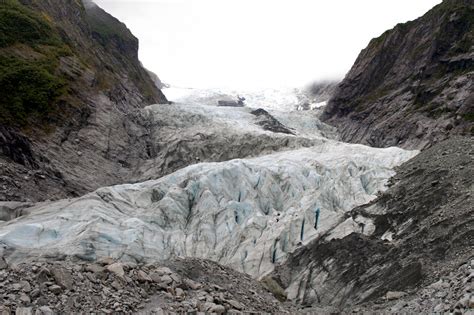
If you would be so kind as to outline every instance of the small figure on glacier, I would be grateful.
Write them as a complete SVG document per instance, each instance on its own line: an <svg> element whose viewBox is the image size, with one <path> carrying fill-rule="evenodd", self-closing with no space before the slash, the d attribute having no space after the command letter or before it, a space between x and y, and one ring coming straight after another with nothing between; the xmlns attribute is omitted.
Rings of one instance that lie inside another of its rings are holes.
<svg viewBox="0 0 474 315"><path fill-rule="evenodd" d="M317 231L319 220L320 212L320 208L319 207L315 209L315 220L314 227Z"/></svg>

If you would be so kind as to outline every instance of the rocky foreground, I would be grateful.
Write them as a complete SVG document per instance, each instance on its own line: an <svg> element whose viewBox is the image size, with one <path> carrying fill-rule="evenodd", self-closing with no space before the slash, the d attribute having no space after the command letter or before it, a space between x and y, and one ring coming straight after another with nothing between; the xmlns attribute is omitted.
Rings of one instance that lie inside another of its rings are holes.
<svg viewBox="0 0 474 315"><path fill-rule="evenodd" d="M0 297L3 301L0 305L0 314L43 315L71 313L79 314L96 313L106 314L119 313L163 314L189 313L236 314L288 313L295 314L360 313L374 312L409 313L431 313L470 314L474 306L474 260L461 264L456 270L414 292L390 291L380 298L364 304L348 306L342 310L336 306L321 306L307 307L284 302L284 295L277 284L264 280L259 282L246 275L207 260L195 259L176 259L160 265L155 264L145 265L122 264L109 259L93 263L74 261L38 262L9 267L4 260L0 260Z"/></svg>
<svg viewBox="0 0 474 315"><path fill-rule="evenodd" d="M159 314L191 312L226 313L254 312L277 313L287 312L275 297L259 283L248 276L221 266L213 262L199 259L174 260L162 265L136 265L119 263L106 259L96 263L89 263L77 261L39 262L10 266L0 259L0 314L41 314L100 313L104 314L142 312L144 313Z"/></svg>

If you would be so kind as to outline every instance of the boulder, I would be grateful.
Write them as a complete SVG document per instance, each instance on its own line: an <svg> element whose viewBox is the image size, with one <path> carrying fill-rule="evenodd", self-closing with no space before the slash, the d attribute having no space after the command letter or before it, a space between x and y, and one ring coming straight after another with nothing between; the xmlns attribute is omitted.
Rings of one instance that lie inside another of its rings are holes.
<svg viewBox="0 0 474 315"><path fill-rule="evenodd" d="M71 272L63 267L59 266L54 266L54 268L52 268L51 273L56 283L60 286L65 289L69 290L73 289L74 281L72 277Z"/></svg>
<svg viewBox="0 0 474 315"><path fill-rule="evenodd" d="M141 270L139 270L137 274L137 277L138 281L143 282L152 282L152 280L149 275L145 272Z"/></svg>
<svg viewBox="0 0 474 315"><path fill-rule="evenodd" d="M108 266L107 265L107 270L113 273L119 277L123 279L125 275L125 270L124 272L123 265L120 263L114 263Z"/></svg>

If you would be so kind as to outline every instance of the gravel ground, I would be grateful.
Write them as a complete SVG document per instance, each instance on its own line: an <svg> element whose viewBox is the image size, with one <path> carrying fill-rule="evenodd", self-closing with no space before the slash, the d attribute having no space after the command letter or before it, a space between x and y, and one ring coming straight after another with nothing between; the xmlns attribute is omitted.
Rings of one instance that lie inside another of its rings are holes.
<svg viewBox="0 0 474 315"><path fill-rule="evenodd" d="M38 262L13 266L9 266L0 258L0 314L30 314L99 313L103 314L122 313L131 313L164 314L173 313L204 312L221 314L226 313L253 312L264 313L284 313L288 312L277 299L259 283L248 276L212 262L198 259L173 260L164 265L146 265L140 266L123 264L106 259L97 263L89 263L68 261L52 262Z"/></svg>

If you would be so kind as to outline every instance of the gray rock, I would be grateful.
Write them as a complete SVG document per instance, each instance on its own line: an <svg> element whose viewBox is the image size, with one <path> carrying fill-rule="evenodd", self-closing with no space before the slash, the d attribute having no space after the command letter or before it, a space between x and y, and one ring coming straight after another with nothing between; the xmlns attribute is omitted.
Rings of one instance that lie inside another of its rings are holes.
<svg viewBox="0 0 474 315"><path fill-rule="evenodd" d="M22 291L26 292L27 293L31 292L32 289L30 283L27 281L21 281L19 284L21 285Z"/></svg>
<svg viewBox="0 0 474 315"><path fill-rule="evenodd" d="M105 270L105 268L97 264L86 265L86 270L91 272L94 273L103 273Z"/></svg>
<svg viewBox="0 0 474 315"><path fill-rule="evenodd" d="M63 291L61 287L62 286L57 285L53 285L49 287L49 290L53 293L57 295L61 293Z"/></svg>
<svg viewBox="0 0 474 315"><path fill-rule="evenodd" d="M44 283L49 281L49 276L51 276L51 275L50 271L46 268L41 268L38 273L36 279L38 283Z"/></svg>
<svg viewBox="0 0 474 315"><path fill-rule="evenodd" d="M469 305L470 299L470 295L468 294L466 295L465 295L459 300L458 305L459 305L464 308L467 308Z"/></svg>
<svg viewBox="0 0 474 315"><path fill-rule="evenodd" d="M108 266L107 265L107 270L108 270L113 273L117 275L118 277L123 278L124 278L125 274L125 272L123 268L123 264L119 263L114 263Z"/></svg>
<svg viewBox="0 0 474 315"><path fill-rule="evenodd" d="M184 285L193 290L198 290L202 288L202 285L199 283L190 279L186 279L183 281Z"/></svg>
<svg viewBox="0 0 474 315"><path fill-rule="evenodd" d="M41 306L40 308L36 310L35 315L54 315L54 313L49 306Z"/></svg>
<svg viewBox="0 0 474 315"><path fill-rule="evenodd" d="M226 311L225 307L221 305L214 304L214 305L209 308L208 311L212 313L221 314L225 313Z"/></svg>
<svg viewBox="0 0 474 315"><path fill-rule="evenodd" d="M26 305L30 304L31 302L31 300L29 296L24 293L23 292L20 296L20 298L19 298L22 303Z"/></svg>
<svg viewBox="0 0 474 315"><path fill-rule="evenodd" d="M34 298L38 297L41 293L41 291L37 288L36 288L32 290L30 294L31 297Z"/></svg>
<svg viewBox="0 0 474 315"><path fill-rule="evenodd" d="M22 289L22 285L19 283L15 283L12 285L12 288L14 291L18 291Z"/></svg>
<svg viewBox="0 0 474 315"><path fill-rule="evenodd" d="M117 281L113 281L111 284L111 286L117 290L117 291L123 289L123 285L119 282Z"/></svg>
<svg viewBox="0 0 474 315"><path fill-rule="evenodd" d="M437 305L436 305L434 309L432 310L437 313L442 312L444 311L445 307L446 306L442 303L441 303Z"/></svg>
<svg viewBox="0 0 474 315"><path fill-rule="evenodd" d="M0 270L6 269L8 268L8 264L7 263L3 257L0 257Z"/></svg>
<svg viewBox="0 0 474 315"><path fill-rule="evenodd" d="M16 310L15 315L32 315L33 313L33 309L30 307L18 307Z"/></svg>
<svg viewBox="0 0 474 315"><path fill-rule="evenodd" d="M169 275L173 273L172 270L167 267L159 267L154 270L154 274L155 273L161 276L165 275Z"/></svg>
<svg viewBox="0 0 474 315"><path fill-rule="evenodd" d="M65 289L71 290L73 288L74 282L74 281L70 272L70 271L62 267L58 266L54 266L51 270L52 275L58 285Z"/></svg>
<svg viewBox="0 0 474 315"><path fill-rule="evenodd" d="M175 295L178 297L183 297L184 295L184 291L180 288L176 288L175 291Z"/></svg>
<svg viewBox="0 0 474 315"><path fill-rule="evenodd" d="M234 300L227 300L226 302L233 308L237 310L242 310L244 308L242 304Z"/></svg>
<svg viewBox="0 0 474 315"><path fill-rule="evenodd" d="M177 274L173 273L171 274L170 275L171 279L177 284L180 284L182 281L181 276L180 278Z"/></svg>
<svg viewBox="0 0 474 315"><path fill-rule="evenodd" d="M141 270L139 270L137 274L137 279L142 282L152 282L152 280L149 275L145 272Z"/></svg>
<svg viewBox="0 0 474 315"><path fill-rule="evenodd" d="M169 275L165 275L161 277L160 282L165 284L168 285L172 283L173 281L173 280Z"/></svg>

